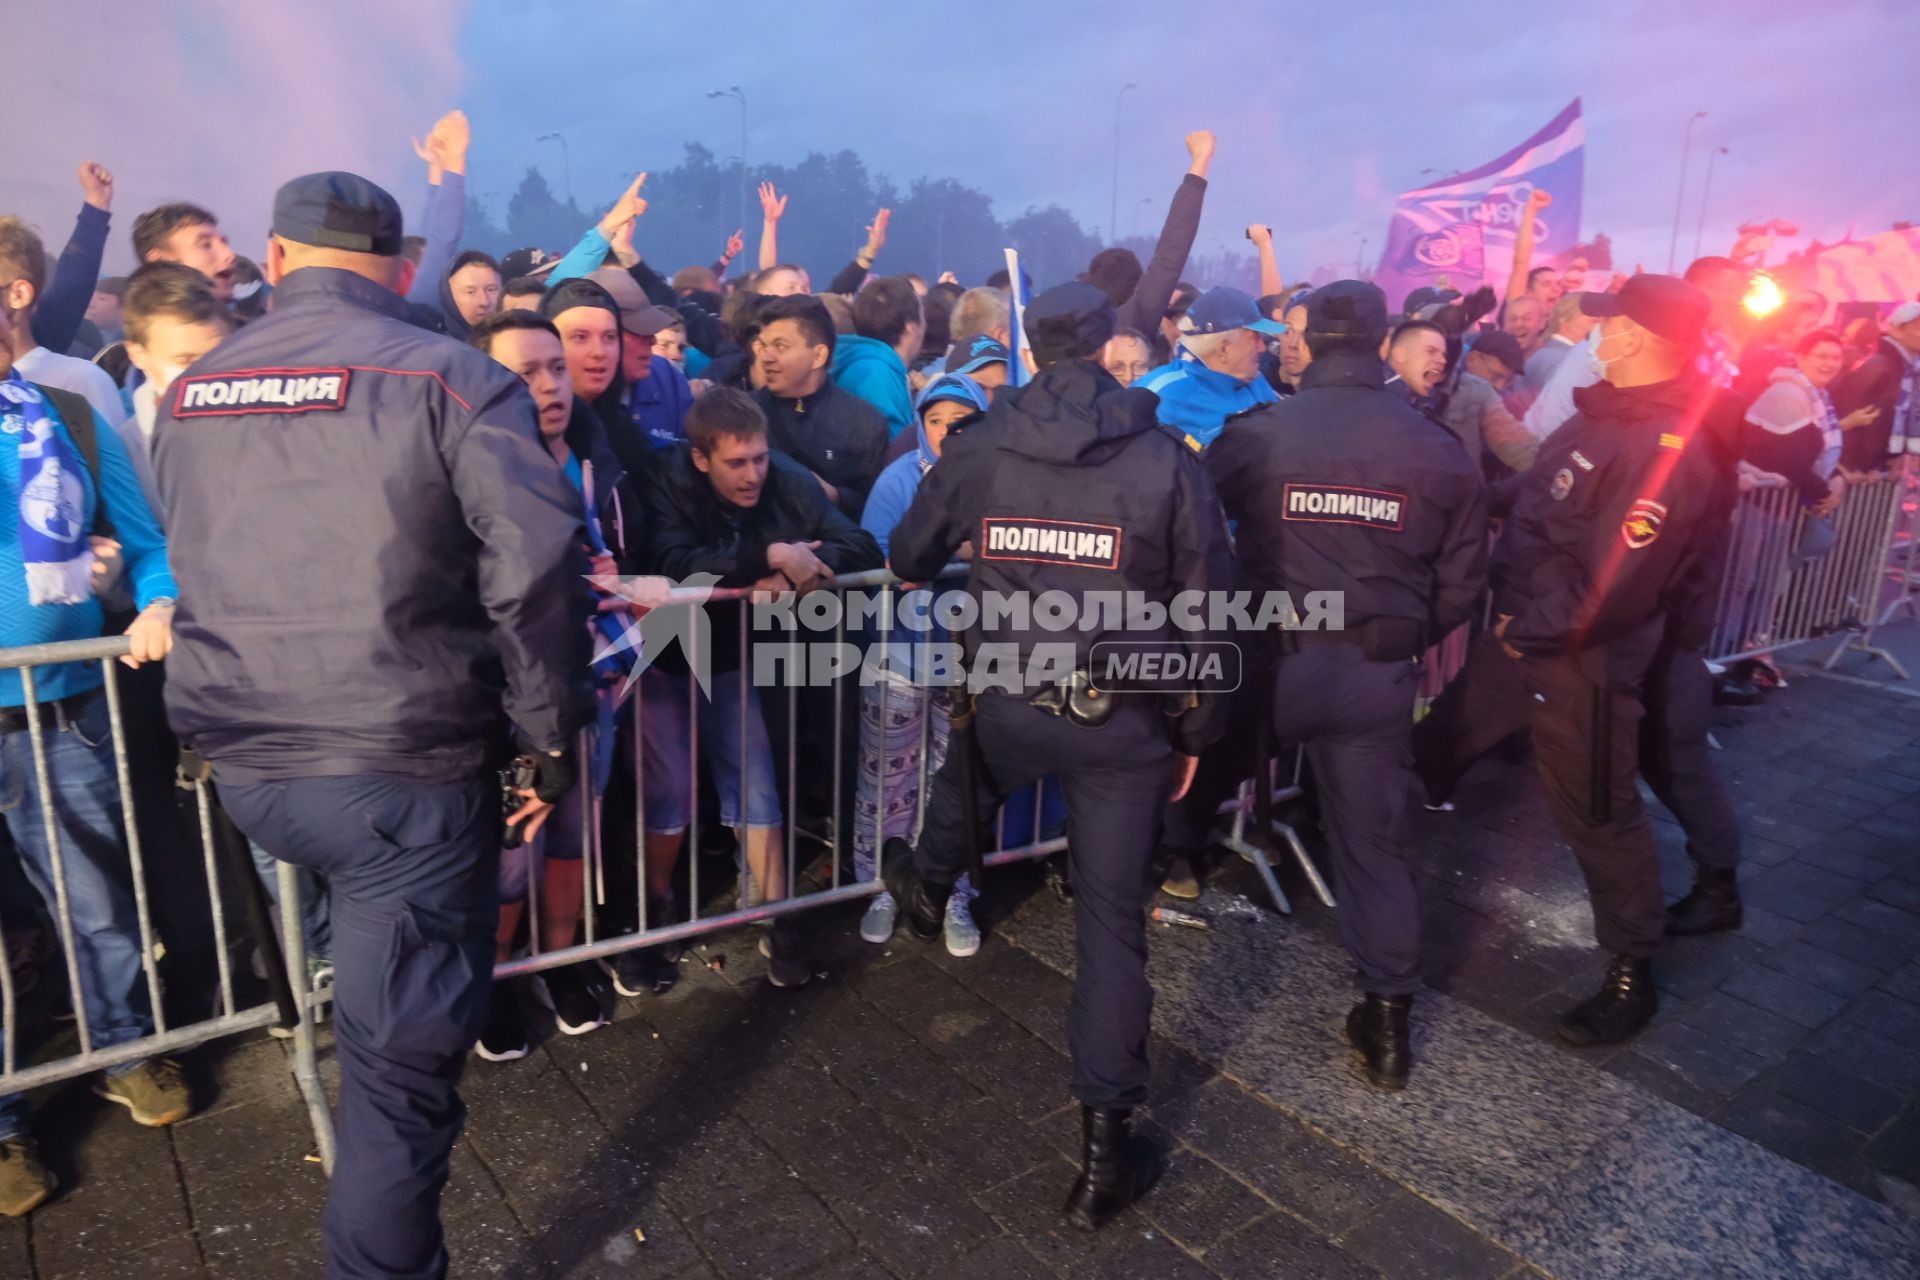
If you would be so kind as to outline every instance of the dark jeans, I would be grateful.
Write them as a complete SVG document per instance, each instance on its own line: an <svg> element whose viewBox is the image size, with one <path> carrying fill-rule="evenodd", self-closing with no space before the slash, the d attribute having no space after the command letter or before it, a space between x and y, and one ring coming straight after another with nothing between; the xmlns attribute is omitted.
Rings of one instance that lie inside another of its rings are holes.
<svg viewBox="0 0 1920 1280"><path fill-rule="evenodd" d="M1011 695L988 694L980 698L976 723L981 753L979 811L983 837L990 836L992 815L1005 798L1051 773L1059 777L1067 805L1067 835L1076 920L1076 972L1067 1020L1075 1097L1096 1107L1132 1107L1145 1101L1149 1075L1146 1048L1153 994L1146 975L1145 911L1152 891L1150 867L1171 782L1173 754L1160 710L1143 700L1122 704L1105 725L1094 729L1042 711ZM951 885L966 868L957 742L934 778L916 863L928 880Z"/></svg>
<svg viewBox="0 0 1920 1280"><path fill-rule="evenodd" d="M57 727L52 706L42 706L42 738L52 793L52 825L57 835L77 965L92 1046L97 1050L139 1038L152 1032L150 1001L142 970L138 918L126 877L125 828L112 749L109 709L103 692L86 704L67 728ZM59 905L46 801L36 780L31 732L24 730L0 735L0 811L27 878L57 919ZM0 1097L0 1139L25 1133L30 1109L22 1094ZM112 1069L121 1075L140 1065L136 1061Z"/></svg>
<svg viewBox="0 0 1920 1280"><path fill-rule="evenodd" d="M501 822L497 784L490 779L437 783L380 775L302 778L221 788L227 811L246 834L282 859L324 875L330 888L336 1050L341 1066L336 1162L325 1217L328 1280L440 1280L448 1265L437 1211L451 1152L466 1113L456 1089L467 1055L486 1021L497 911L496 881Z"/></svg>

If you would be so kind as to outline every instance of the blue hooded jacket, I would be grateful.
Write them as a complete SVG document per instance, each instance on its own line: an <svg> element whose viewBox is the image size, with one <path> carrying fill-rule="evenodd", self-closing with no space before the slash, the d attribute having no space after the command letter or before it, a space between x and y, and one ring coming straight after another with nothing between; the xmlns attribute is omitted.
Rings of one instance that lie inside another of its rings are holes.
<svg viewBox="0 0 1920 1280"><path fill-rule="evenodd" d="M956 401L984 414L990 405L985 390L970 376L944 373L925 386L916 403L917 450L894 460L881 473L870 492L861 517L861 526L874 536L884 555L888 552L892 532L911 505L924 476L938 459L928 440L923 417L930 405L942 401ZM946 629L930 621L924 632L898 627L888 653L889 665L903 672L912 673L922 641L936 646L948 643L950 636Z"/></svg>
<svg viewBox="0 0 1920 1280"><path fill-rule="evenodd" d="M1158 421L1183 434L1188 444L1197 451L1205 448L1222 431L1227 419L1280 398L1262 376L1243 381L1212 369L1182 350L1171 363L1148 373L1133 385L1154 392L1159 398Z"/></svg>
<svg viewBox="0 0 1920 1280"><path fill-rule="evenodd" d="M850 334L837 336L830 373L836 385L866 400L880 410L887 424L890 439L898 437L914 419L914 403L909 392L907 368L893 348L877 339Z"/></svg>

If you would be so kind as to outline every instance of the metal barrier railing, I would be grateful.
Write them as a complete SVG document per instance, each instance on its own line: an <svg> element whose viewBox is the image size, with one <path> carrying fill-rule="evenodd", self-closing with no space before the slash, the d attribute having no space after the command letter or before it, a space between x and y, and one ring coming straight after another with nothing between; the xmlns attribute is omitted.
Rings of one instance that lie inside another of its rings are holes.
<svg viewBox="0 0 1920 1280"><path fill-rule="evenodd" d="M739 610L739 670L716 678L736 681L741 896L737 907L715 911L700 882L701 688L687 678L684 742L688 807L679 858L684 868L689 918L673 922L650 917L648 867L649 717L667 711L661 688L682 697L672 682L638 680L620 703L577 743L582 783L562 805L574 806L583 848L578 942L561 948L542 945L543 848L529 848L523 898L528 946L495 968L496 981L695 938L883 892L876 866L888 829L889 762L880 760L871 809L873 868L861 878L849 878L842 867L867 806L848 824L843 800L846 681L868 681L869 666L839 672L825 689L803 691L799 680L753 690L747 609ZM111 1045L94 1044L88 1024L83 943L76 933L68 850L50 805L43 805L50 870L45 895L62 945L79 1041L74 1052L41 1052L33 1063L22 1061L20 1005L10 967L0 962L1 1093L25 1089L266 1027L288 1029L294 1046L294 1075L307 1105L320 1160L332 1172L332 1122L317 1066L317 1024L333 991L308 971L302 872L286 863L277 864L278 925L272 925L255 868L217 835L217 790L208 780L189 780L202 843L198 860L213 934L217 1008L208 1016L176 1026L168 1022L160 967L163 944L149 899L150 853L141 840L117 659L130 651L124 636L0 650L0 668L21 670L35 784L41 797L53 795L53 773L42 731L55 704L40 701L33 670L63 663L97 663L102 670L132 907L125 929L136 941L153 1024L144 1035ZM600 820L607 744L594 741L594 732L612 735L617 723L630 734L635 841L633 913L611 934L602 928L611 911ZM785 693L785 798L778 860L755 868L749 846L748 778L769 762L750 758L757 741L770 753L771 739L753 732L767 705L750 695ZM832 799L824 829L799 822L803 729L830 703L831 761L812 761L825 772ZM1064 850L1065 835L1048 835L1044 781L1032 787L1032 823L1010 833L1004 808L983 865L999 866ZM839 577L824 589L877 591L881 627L861 645L883 673L901 642L894 634L903 586L885 570ZM262 954L269 980L269 999L240 1007L232 957L239 941L227 911L230 894L249 904L250 937ZM921 718L909 836L916 838L925 822L933 766L929 747L938 683L910 680ZM1221 809L1234 820L1226 844L1255 864L1281 911L1289 910L1260 846L1268 842L1249 827L1250 791ZM744 601L746 590L672 590L654 608ZM1324 902L1332 897L1289 827L1273 820ZM802 893L802 845L824 851L827 865ZM798 630L784 640L758 641L788 650L787 675L801 671ZM844 609L830 633L836 647L849 641ZM1299 794L1298 759L1291 784L1277 794L1281 801ZM697 643L703 615L695 608L686 634ZM760 901L751 900L747 884L762 874ZM924 654L934 641L925 634L909 643ZM7 950L4 913L0 911L0 954ZM136 714L162 715L157 699Z"/></svg>
<svg viewBox="0 0 1920 1280"><path fill-rule="evenodd" d="M1884 660L1905 679L1906 672L1890 654L1872 644L1872 632L1878 621L1898 517L1909 502L1911 468L1899 469L1851 487L1831 518L1831 543L1824 551L1808 547L1809 531L1815 528L1796 491L1786 487L1760 487L1742 493L1733 513L1730 552L1720 587L1708 659L1725 663L1769 654L1844 632L1842 641L1824 660L1830 669L1846 651L1859 651Z"/></svg>
<svg viewBox="0 0 1920 1280"><path fill-rule="evenodd" d="M15 732L27 742L32 778L19 780L21 800L9 812L9 830L27 881L48 910L64 964L77 1048L71 1052L47 1052L22 1054L22 994L17 988L6 917L12 916L17 929L35 913L31 902L8 901L0 913L0 1093L12 1093L198 1046L229 1035L271 1026L291 1028L295 1049L294 1075L310 1111L321 1158L331 1165L331 1128L316 1063L312 1021L298 1018L299 990L306 989L304 951L298 922L299 892L293 869L282 864L278 878L285 960L250 864L244 873L221 867L238 856L235 848L216 839L212 796L205 780L192 781L213 946L218 1001L209 1015L174 1026L170 1021L160 970L164 940L156 932L148 849L144 847L127 743L126 712L118 660L131 648L124 636L41 644L0 650L0 668L20 672L24 727ZM73 733L90 753L106 742L79 738L78 717L96 696L105 701L117 814L94 816L119 829L119 847L110 849L100 826L86 827L74 804L57 802L51 758L60 741L45 730ZM236 996L232 958L235 939L226 914L227 890L246 896L268 979L269 1000L242 1008ZM99 690L43 702L36 670L68 664L97 664L103 683ZM129 990L108 990L102 949L137 947L138 974ZM96 1009L142 1027L139 1034L108 1044L96 1043L91 1020ZM170 885L191 861L178 850L163 850ZM37 808L38 831L21 824ZM90 924L84 935L76 922L78 907ZM188 940L172 939L177 952Z"/></svg>

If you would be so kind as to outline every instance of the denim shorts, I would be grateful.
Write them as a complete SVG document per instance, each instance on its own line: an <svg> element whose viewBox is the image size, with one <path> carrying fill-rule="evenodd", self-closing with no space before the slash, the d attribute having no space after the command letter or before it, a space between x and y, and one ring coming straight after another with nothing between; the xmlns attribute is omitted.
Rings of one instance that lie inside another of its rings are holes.
<svg viewBox="0 0 1920 1280"><path fill-rule="evenodd" d="M702 695L690 677L652 670L642 675L639 694L643 698L641 759L645 831L654 834L675 834L685 830L690 820L695 774L689 752L696 701L699 748L715 783L723 826L773 828L783 821L770 741L757 692L738 671L714 674L710 683L711 697ZM744 685L746 696L743 781L741 693Z"/></svg>

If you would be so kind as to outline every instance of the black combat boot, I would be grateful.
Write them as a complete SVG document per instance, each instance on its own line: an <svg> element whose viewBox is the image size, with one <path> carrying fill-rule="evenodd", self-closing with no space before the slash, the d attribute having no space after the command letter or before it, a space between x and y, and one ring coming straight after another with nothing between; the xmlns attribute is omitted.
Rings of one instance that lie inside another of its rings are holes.
<svg viewBox="0 0 1920 1280"><path fill-rule="evenodd" d="M1069 1223L1084 1230L1096 1230L1151 1189L1158 1165L1146 1152L1136 1150L1131 1130L1131 1108L1099 1108L1082 1105L1083 1145L1082 1171L1064 1204L1063 1213Z"/></svg>
<svg viewBox="0 0 1920 1280"><path fill-rule="evenodd" d="M1363 1061L1364 1072L1369 1082L1382 1090L1399 1091L1406 1086L1412 1062L1410 1046L1409 1019L1412 996L1386 997L1368 992L1363 1002L1352 1008L1346 1023L1348 1039Z"/></svg>
<svg viewBox="0 0 1920 1280"><path fill-rule="evenodd" d="M923 879L917 869L913 847L902 838L889 838L883 847L882 876L888 890L899 904L902 914L915 936L926 942L942 935L947 904L953 886L933 884Z"/></svg>
<svg viewBox="0 0 1920 1280"><path fill-rule="evenodd" d="M1743 917L1736 870L1702 867L1697 868L1692 891L1667 909L1665 932L1673 936L1689 936L1740 929Z"/></svg>
<svg viewBox="0 0 1920 1280"><path fill-rule="evenodd" d="M1560 1039L1575 1045L1615 1044L1625 1041L1645 1026L1658 1010L1658 996L1649 959L1616 954L1610 961L1602 988L1597 994L1564 1015L1558 1029Z"/></svg>

